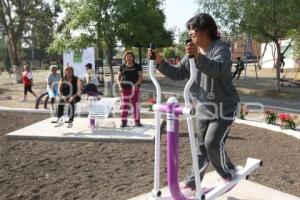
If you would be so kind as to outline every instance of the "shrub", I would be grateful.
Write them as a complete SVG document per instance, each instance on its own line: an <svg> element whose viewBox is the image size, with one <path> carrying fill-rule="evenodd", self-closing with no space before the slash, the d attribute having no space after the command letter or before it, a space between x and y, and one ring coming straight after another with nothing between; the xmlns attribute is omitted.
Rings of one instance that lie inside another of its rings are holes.
<svg viewBox="0 0 300 200"><path fill-rule="evenodd" d="M156 102L157 101L153 98L149 98L147 102L148 104L148 109L149 111L153 111L153 106Z"/></svg>
<svg viewBox="0 0 300 200"><path fill-rule="evenodd" d="M42 68L47 71L48 69L49 71L49 66L50 68L49 64L43 64Z"/></svg>
<svg viewBox="0 0 300 200"><path fill-rule="evenodd" d="M244 110L244 106L241 106L240 109L239 115L240 119L241 119L245 120L247 115L248 115L248 112L245 108Z"/></svg>
<svg viewBox="0 0 300 200"><path fill-rule="evenodd" d="M279 115L279 119L281 124L280 124L283 130L284 129L290 129L295 130L296 128L296 124L294 120L298 117L295 115L291 116L291 115L283 113L280 113Z"/></svg>
<svg viewBox="0 0 300 200"><path fill-rule="evenodd" d="M278 114L272 109L267 109L265 110L266 118L265 120L267 124L275 124L277 119Z"/></svg>

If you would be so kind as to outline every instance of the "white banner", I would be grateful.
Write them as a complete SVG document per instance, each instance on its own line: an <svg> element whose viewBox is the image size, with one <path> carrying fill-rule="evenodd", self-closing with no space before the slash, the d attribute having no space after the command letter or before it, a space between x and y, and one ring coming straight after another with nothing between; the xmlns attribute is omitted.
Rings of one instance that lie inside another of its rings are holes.
<svg viewBox="0 0 300 200"><path fill-rule="evenodd" d="M85 76L86 70L85 66L87 63L91 63L93 67L94 71L95 69L95 56L94 47L90 47L80 51L76 51L70 50L64 53L63 56L63 65L66 66L68 65L73 67L74 71L74 75L80 78L80 79L84 79L84 74Z"/></svg>

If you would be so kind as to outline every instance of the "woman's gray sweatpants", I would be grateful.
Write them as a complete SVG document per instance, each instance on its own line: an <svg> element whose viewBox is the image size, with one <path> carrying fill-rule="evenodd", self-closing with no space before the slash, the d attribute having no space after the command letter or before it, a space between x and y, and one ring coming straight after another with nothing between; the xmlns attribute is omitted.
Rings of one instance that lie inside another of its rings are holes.
<svg viewBox="0 0 300 200"><path fill-rule="evenodd" d="M203 178L210 161L218 174L224 178L232 178L235 173L235 168L229 159L226 153L225 148L225 142L230 130L232 124L234 120L234 114L232 113L225 116L231 119L227 119L220 118L212 120L196 120L197 131L197 135L198 149L197 148L198 163L200 171L200 175L201 181ZM189 185L195 187L195 179L193 170L192 168L185 182Z"/></svg>

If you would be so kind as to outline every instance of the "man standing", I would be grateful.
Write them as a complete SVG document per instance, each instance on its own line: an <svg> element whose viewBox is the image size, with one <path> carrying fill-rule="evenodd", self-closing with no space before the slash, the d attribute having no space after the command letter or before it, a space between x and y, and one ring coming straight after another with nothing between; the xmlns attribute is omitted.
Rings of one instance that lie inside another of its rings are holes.
<svg viewBox="0 0 300 200"><path fill-rule="evenodd" d="M238 75L237 78L237 80L239 80L241 73L245 68L244 67L244 63L241 59L240 57L237 57L236 71L233 73L232 78L234 79L236 75Z"/></svg>

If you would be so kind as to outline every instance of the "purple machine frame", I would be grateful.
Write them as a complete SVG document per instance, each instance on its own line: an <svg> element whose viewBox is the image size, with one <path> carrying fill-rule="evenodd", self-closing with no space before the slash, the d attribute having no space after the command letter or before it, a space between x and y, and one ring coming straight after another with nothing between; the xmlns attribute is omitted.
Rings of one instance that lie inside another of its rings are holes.
<svg viewBox="0 0 300 200"><path fill-rule="evenodd" d="M190 199L186 197L185 197L181 191L179 186L179 182L178 178L179 174L179 122L179 116L184 114L183 112L183 108L178 105L176 98L172 97L171 97L165 105L160 105L159 107L159 111L167 114L167 119L167 173L168 186L172 197L177 200L181 200Z"/></svg>
<svg viewBox="0 0 300 200"><path fill-rule="evenodd" d="M167 117L167 169L168 184L172 197L176 200L201 199L202 195L201 190L201 185L198 164L197 159L195 139L192 120L191 118L195 113L195 109L191 107L190 100L190 86L194 83L196 76L197 72L195 64L194 58L189 58L190 66L190 78L187 83L184 89L184 97L185 105L184 107L180 107L176 98L172 97L169 98L166 104L161 104L161 91L160 86L158 82L154 76L153 70L154 66L154 59L150 59L149 66L149 73L150 77L156 88L156 92L157 102L153 107L155 112L156 117L155 134L155 146L154 179L154 189L152 190L152 194L154 198L158 198L162 195L159 189L159 179L160 157L160 121L161 113L166 113ZM193 162L193 169L195 173L196 191L194 198L188 198L183 195L180 189L178 177L179 171L179 118L180 114L186 116L189 133L189 137L190 141L192 158Z"/></svg>

